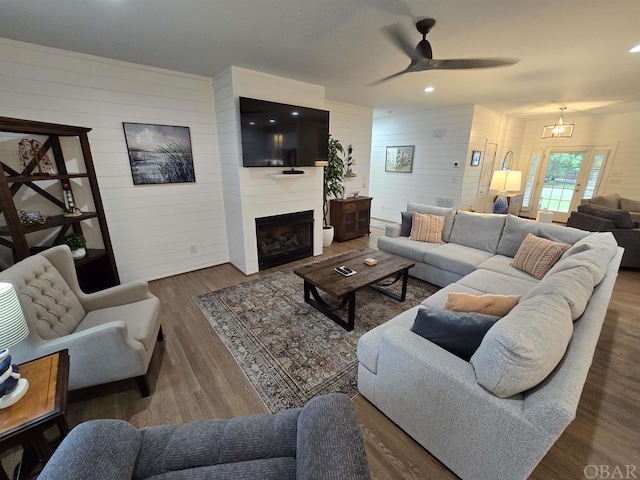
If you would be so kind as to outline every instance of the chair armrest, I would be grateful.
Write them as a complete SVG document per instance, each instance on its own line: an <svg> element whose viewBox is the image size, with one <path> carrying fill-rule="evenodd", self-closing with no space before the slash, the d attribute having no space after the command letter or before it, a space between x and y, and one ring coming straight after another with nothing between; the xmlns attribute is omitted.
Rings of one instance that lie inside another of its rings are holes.
<svg viewBox="0 0 640 480"><path fill-rule="evenodd" d="M397 224L390 224L386 225L385 230L385 236L393 238L399 237L401 232L401 225L396 223Z"/></svg>
<svg viewBox="0 0 640 480"><path fill-rule="evenodd" d="M115 286L90 294L81 293L78 297L84 309L88 312L105 308L133 303L154 297L149 290L147 282L134 282Z"/></svg>

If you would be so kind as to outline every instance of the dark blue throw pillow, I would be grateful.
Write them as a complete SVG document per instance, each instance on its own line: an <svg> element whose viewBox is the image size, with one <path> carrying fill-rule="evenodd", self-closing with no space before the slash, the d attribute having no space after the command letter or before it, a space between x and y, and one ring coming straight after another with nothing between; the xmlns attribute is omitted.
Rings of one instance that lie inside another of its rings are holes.
<svg viewBox="0 0 640 480"><path fill-rule="evenodd" d="M501 317L472 312L460 312L436 309L429 307L421 307L418 312L411 331L427 339L466 361L468 361L480 345L485 334Z"/></svg>
<svg viewBox="0 0 640 480"><path fill-rule="evenodd" d="M400 235L404 237L409 237L411 232L412 227L412 223L413 213L407 212L401 212L402 221L401 226L401 231Z"/></svg>

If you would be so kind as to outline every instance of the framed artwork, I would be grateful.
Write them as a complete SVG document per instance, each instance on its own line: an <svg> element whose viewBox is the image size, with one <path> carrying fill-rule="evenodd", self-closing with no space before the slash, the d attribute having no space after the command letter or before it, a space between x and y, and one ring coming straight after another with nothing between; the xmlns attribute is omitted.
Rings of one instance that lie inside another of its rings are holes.
<svg viewBox="0 0 640 480"><path fill-rule="evenodd" d="M470 166L478 166L480 163L481 155L481 151L475 151L475 149L472 153L471 162Z"/></svg>
<svg viewBox="0 0 640 480"><path fill-rule="evenodd" d="M134 185L195 182L195 176L189 127L130 123L123 122L124 131Z"/></svg>
<svg viewBox="0 0 640 480"><path fill-rule="evenodd" d="M390 172L411 173L413 165L414 146L386 146L385 172Z"/></svg>

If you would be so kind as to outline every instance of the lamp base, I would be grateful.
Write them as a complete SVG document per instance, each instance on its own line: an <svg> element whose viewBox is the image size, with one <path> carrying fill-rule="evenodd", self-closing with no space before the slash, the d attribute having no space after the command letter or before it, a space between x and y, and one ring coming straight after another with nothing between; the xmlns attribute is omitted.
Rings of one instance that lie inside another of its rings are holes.
<svg viewBox="0 0 640 480"><path fill-rule="evenodd" d="M493 209L493 213L498 214L507 214L509 207L507 197L507 191L501 191L498 196L494 203Z"/></svg>
<svg viewBox="0 0 640 480"><path fill-rule="evenodd" d="M24 378L19 378L17 384L13 390L9 393L0 398L0 409L4 409L16 403L27 393L29 386L28 380Z"/></svg>

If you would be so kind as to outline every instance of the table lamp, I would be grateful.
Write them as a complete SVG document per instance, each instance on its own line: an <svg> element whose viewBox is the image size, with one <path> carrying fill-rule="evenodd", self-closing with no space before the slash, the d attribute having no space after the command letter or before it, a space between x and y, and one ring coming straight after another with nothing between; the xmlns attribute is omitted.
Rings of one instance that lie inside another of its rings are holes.
<svg viewBox="0 0 640 480"><path fill-rule="evenodd" d="M0 400L0 408L6 408L14 404L24 396L28 389L29 384L27 380L20 377L18 365L12 365L8 349L28 336L29 330L14 287L11 283L0 282Z"/></svg>
<svg viewBox="0 0 640 480"><path fill-rule="evenodd" d="M504 214L508 213L507 191L520 191L521 185L522 175L520 171L506 170L494 171L494 173L489 188L492 190L500 190L498 196L494 203L493 209L493 213L497 213Z"/></svg>

